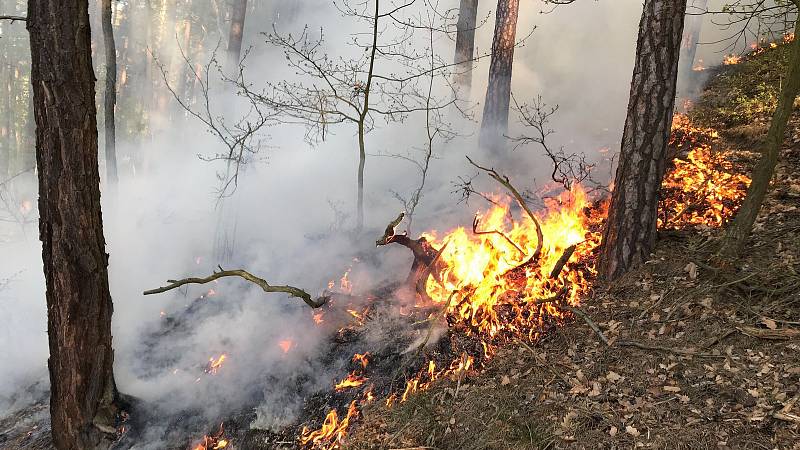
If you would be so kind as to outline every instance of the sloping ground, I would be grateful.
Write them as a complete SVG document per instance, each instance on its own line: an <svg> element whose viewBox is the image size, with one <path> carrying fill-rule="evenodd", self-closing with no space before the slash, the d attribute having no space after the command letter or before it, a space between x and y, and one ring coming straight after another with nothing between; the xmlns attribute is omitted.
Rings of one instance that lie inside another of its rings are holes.
<svg viewBox="0 0 800 450"><path fill-rule="evenodd" d="M583 308L612 343L609 347L579 318L534 344L518 342L501 350L484 372L467 378L441 382L390 410L376 403L365 408L363 419L347 440L347 449L524 449L547 448L800 448L800 119L793 117L774 187L758 220L754 237L734 273L722 273L708 264L721 231L708 229L663 233L651 262L613 285L599 288ZM721 138L713 145L744 165L751 164L768 125L786 58L784 46L747 58L737 65L716 69L691 114L695 123L718 130Z"/></svg>

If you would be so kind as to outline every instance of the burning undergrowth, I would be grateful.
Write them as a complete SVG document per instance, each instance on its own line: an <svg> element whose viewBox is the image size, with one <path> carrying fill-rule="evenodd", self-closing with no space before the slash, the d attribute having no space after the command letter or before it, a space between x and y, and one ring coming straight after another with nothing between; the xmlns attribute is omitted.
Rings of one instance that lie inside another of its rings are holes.
<svg viewBox="0 0 800 450"><path fill-rule="evenodd" d="M317 334L324 344L305 354L295 337L276 337L272 345L277 356L299 354L307 366L305 371L293 372L296 365L281 371L273 367L250 379L259 380L253 385L237 385L239 396L235 409L192 408L170 415L166 425L162 414L152 413L150 423L130 424L141 431L161 420L161 441L191 443L193 449L302 447L320 449L339 449L364 406L377 401L390 407L443 378L459 383L482 369L500 346L515 340L534 340L573 316L582 300L589 297L595 275L594 262L605 214L605 201L590 198L578 185L547 202L545 211L534 214L508 200L476 215L471 228L458 228L446 233L428 232L415 240L394 230L402 222L402 215L391 223L377 245L401 244L414 253L413 269L404 282L359 294L346 274L328 286L327 301L321 308L301 310L293 327ZM731 162L712 151L713 131L693 127L684 116L676 116L671 145L677 156L664 182L660 227L719 226L733 214L747 187L748 179L732 172ZM164 338L188 334L198 318L208 319L223 313L225 302L212 288L201 302L195 301L182 312L164 318L162 328L151 334L147 345L155 345ZM212 349L191 376L195 383L235 383L236 361L247 356L229 354L223 349ZM260 404L288 404L282 417L261 417ZM154 373L170 367L170 361L152 360L147 363ZM127 433L122 439L134 443L141 434Z"/></svg>

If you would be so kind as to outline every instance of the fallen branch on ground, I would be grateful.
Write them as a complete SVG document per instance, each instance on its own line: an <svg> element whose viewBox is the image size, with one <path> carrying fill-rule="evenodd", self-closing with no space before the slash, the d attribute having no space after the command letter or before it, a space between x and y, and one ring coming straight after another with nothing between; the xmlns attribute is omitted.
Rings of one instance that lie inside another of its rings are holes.
<svg viewBox="0 0 800 450"><path fill-rule="evenodd" d="M312 308L318 308L324 305L330 298L325 296L314 299L305 291L296 287L285 285L270 285L267 281L244 270L223 270L220 266L220 270L205 278L199 278L193 277L177 280L166 280L169 284L166 286L149 290L143 292L144 296L166 292L188 284L205 284L224 277L239 277L257 285L265 292L270 293L285 293L301 299Z"/></svg>
<svg viewBox="0 0 800 450"><path fill-rule="evenodd" d="M483 167L477 164L466 155L467 160L475 167L485 172L508 190L518 203L522 207L533 222L535 226L538 240L536 250L530 260L538 260L541 254L543 243L543 235L541 227L537 218L527 205L519 192L510 182L508 177L497 172L495 169Z"/></svg>

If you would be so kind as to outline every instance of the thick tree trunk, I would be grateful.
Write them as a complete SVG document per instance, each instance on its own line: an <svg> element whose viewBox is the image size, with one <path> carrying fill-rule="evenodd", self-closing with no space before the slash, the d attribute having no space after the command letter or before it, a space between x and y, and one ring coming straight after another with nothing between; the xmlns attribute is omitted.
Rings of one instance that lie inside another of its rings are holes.
<svg viewBox="0 0 800 450"><path fill-rule="evenodd" d="M56 448L81 450L104 447L106 433L114 433L117 396L113 373L113 357L111 327L112 303L110 295L100 202L96 115L88 7L88 0L29 0L27 27L29 31L32 66L31 76L36 124L36 154L39 173L39 198L40 232L46 288L50 357L48 363L50 373L52 434Z"/></svg>
<svg viewBox="0 0 800 450"><path fill-rule="evenodd" d="M115 123L116 90L117 76L117 60L112 21L112 0L102 0L102 29L104 42L106 74L104 94L104 125L106 172L107 182L110 187L118 182L115 142L116 142Z"/></svg>
<svg viewBox="0 0 800 450"><path fill-rule="evenodd" d="M519 8L519 0L498 0L491 59L487 89L484 106L480 137L480 146L494 152L502 150L505 146L505 140L504 136L507 132L510 100L512 71L516 34L516 30Z"/></svg>
<svg viewBox="0 0 800 450"><path fill-rule="evenodd" d="M778 104L772 118L762 156L753 170L751 183L744 201L732 222L727 227L721 253L724 258L731 259L737 257L747 242L766 195L778 161L780 150L783 144L788 121L793 111L794 101L800 91L800 39L795 39L790 45L791 47L787 75L783 82ZM795 24L795 36L800 36L800 19Z"/></svg>
<svg viewBox="0 0 800 450"><path fill-rule="evenodd" d="M658 194L665 169L668 143L675 100L677 75L686 0L646 0L640 24L633 77L619 160L608 218L604 230L600 270L609 279L615 278L648 258L655 244L656 234Z"/></svg>
<svg viewBox="0 0 800 450"><path fill-rule="evenodd" d="M478 0L461 0L457 25L457 31L454 62L456 66L455 83L468 94L471 88L474 52L475 30L477 22L477 16Z"/></svg>
<svg viewBox="0 0 800 450"><path fill-rule="evenodd" d="M687 15L685 19L685 24L681 47L680 64L679 75L688 81L692 81L694 64L695 59L703 22L705 16L698 13L707 10L707 6L708 0L689 0L689 5L692 8L687 8Z"/></svg>
<svg viewBox="0 0 800 450"><path fill-rule="evenodd" d="M231 24L228 45L228 58L227 69L230 74L234 74L240 62L242 45L243 31L247 9L247 0L235 0L232 9Z"/></svg>

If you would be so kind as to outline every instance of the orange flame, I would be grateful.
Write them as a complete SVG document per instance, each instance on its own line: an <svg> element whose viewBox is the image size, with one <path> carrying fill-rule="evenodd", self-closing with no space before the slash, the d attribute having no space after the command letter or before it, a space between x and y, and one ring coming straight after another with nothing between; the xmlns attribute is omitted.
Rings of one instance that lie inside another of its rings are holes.
<svg viewBox="0 0 800 450"><path fill-rule="evenodd" d="M223 438L224 431L223 424L220 424L220 429L216 434L212 435L207 435L203 437L203 439L197 446L193 447L193 450L217 450L226 448L229 444L228 440Z"/></svg>
<svg viewBox="0 0 800 450"><path fill-rule="evenodd" d="M287 354L294 345L294 341L287 339L278 342L278 346L280 347L284 354Z"/></svg>
<svg viewBox="0 0 800 450"><path fill-rule="evenodd" d="M332 450L340 448L346 435L350 423L358 414L355 401L350 403L346 416L339 422L337 410L331 410L327 415L320 430L310 431L307 427L303 427L300 438L301 445L312 445L316 448L323 450Z"/></svg>
<svg viewBox="0 0 800 450"><path fill-rule="evenodd" d="M223 353L217 358L211 357L208 362L204 371L204 372L212 375L216 374L221 367L223 363L226 359L227 355Z"/></svg>
<svg viewBox="0 0 800 450"><path fill-rule="evenodd" d="M342 390L360 386L368 379L362 376L357 375L354 373L350 373L347 377L335 385L335 390L339 391Z"/></svg>

